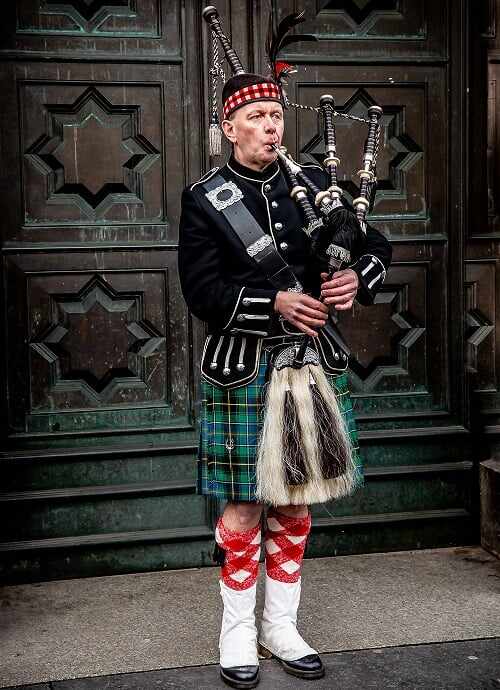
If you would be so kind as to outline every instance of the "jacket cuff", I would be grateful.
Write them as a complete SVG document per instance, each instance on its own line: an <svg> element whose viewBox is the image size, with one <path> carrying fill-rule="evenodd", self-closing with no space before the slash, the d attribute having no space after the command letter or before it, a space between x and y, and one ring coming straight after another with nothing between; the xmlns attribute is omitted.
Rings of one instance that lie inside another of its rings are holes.
<svg viewBox="0 0 500 690"><path fill-rule="evenodd" d="M386 275L386 270L384 265L380 259L374 255L370 254L366 254L361 256L350 268L355 271L358 276L359 282L359 286L356 298L359 303L366 306L373 304L374 299L376 294L384 282Z"/></svg>
<svg viewBox="0 0 500 690"><path fill-rule="evenodd" d="M243 287L240 291L232 313L229 320L222 330L228 330L232 333L242 333L259 335L264 337L269 335L275 315L274 306L277 290L271 290Z"/></svg>

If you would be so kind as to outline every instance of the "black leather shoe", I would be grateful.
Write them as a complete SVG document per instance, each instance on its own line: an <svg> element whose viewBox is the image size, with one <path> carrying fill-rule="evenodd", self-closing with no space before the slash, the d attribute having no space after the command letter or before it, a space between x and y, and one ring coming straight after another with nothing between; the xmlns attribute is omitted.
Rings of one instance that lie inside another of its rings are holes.
<svg viewBox="0 0 500 690"><path fill-rule="evenodd" d="M286 672L300 678L307 679L315 679L322 678L325 674L325 669L318 654L307 655L295 661L288 661L280 658L259 644L258 650L261 657L268 658L276 658L281 664Z"/></svg>
<svg viewBox="0 0 500 690"><path fill-rule="evenodd" d="M311 654L294 661L289 661L281 659L277 657L286 672L303 679L315 679L322 678L325 674L325 669L318 654Z"/></svg>
<svg viewBox="0 0 500 690"><path fill-rule="evenodd" d="M259 666L249 665L245 666L226 668L220 667L220 674L224 682L231 687L241 689L252 688L256 687L259 682Z"/></svg>

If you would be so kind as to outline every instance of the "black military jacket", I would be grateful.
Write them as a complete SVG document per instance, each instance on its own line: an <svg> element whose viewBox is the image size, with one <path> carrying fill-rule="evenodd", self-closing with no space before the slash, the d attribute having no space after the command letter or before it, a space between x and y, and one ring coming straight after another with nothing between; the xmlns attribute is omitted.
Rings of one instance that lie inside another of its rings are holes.
<svg viewBox="0 0 500 690"><path fill-rule="evenodd" d="M303 222L297 203L289 197L289 188L277 162L273 162L263 172L257 172L242 165L232 157L221 169L215 168L183 191L179 241L179 268L182 290L190 311L208 324L209 333L224 331L268 335L276 325L277 317L273 307L277 289L271 285L253 258L249 256L244 246L222 214L208 201L202 184L217 172L227 181L233 181L243 193L243 202L266 234L270 235L277 250L291 267L306 292L317 297L320 292L320 266L310 253L310 240L302 230ZM368 226L365 248L361 256L353 257L352 269L357 273L360 283L356 299L363 305L371 304L382 284L391 259L392 249L385 237L375 229ZM307 174L322 190L328 187L326 173L318 166L303 165Z"/></svg>

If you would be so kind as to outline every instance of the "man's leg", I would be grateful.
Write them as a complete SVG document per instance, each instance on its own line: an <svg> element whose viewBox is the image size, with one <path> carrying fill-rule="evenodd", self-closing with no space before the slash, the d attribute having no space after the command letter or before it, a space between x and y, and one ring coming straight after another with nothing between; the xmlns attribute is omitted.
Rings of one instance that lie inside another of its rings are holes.
<svg viewBox="0 0 500 690"><path fill-rule="evenodd" d="M264 539L266 559L266 581L265 604L259 641L261 652L264 656L274 656L280 660L285 670L294 675L305 678L321 678L324 674L324 668L317 652L304 641L298 632L296 626L301 587L301 569L304 552L311 525L311 519L307 506L288 506L269 509L267 517L267 527Z"/></svg>
<svg viewBox="0 0 500 690"><path fill-rule="evenodd" d="M219 644L220 656L221 676L226 683L235 688L254 688L258 682L257 632L255 625L255 617L256 583L258 572L261 538L260 524L262 509L261 504L243 503L229 503L217 524L215 536L218 547L224 551L224 561L221 568L220 589L224 607Z"/></svg>

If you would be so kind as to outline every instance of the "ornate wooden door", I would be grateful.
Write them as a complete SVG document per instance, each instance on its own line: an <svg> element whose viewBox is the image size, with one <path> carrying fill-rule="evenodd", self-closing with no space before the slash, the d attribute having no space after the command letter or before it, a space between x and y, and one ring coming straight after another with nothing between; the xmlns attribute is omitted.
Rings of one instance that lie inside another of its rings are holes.
<svg viewBox="0 0 500 690"><path fill-rule="evenodd" d="M119 0L112 2L21 0L3 8L2 75L2 185L6 202L2 221L4 430L2 511L4 575L10 579L32 579L208 564L214 505L194 495L197 379L202 327L189 318L179 290L176 266L177 228L181 188L208 168L206 153L207 38L201 23L201 1ZM333 93L339 111L362 116L373 101L384 108L377 198L371 222L392 240L395 260L373 308L356 307L341 325L353 348L352 381L366 467L366 488L351 499L315 508L309 556L470 543L477 540L476 466L483 453L469 415L468 383L478 392L482 407L497 407L494 358L496 247L492 232L485 243L467 223L467 193L477 182L468 178L467 86L484 99L481 83L467 83L467 2L396 0L274 0L280 15L303 7L308 15L304 30L315 34L319 41L301 45L288 57L299 69L289 86L289 98L315 107L321 94ZM251 69L264 69L263 40L267 26L268 1L224 0L216 4L243 62ZM288 112L285 143L303 162L321 159L320 131L313 111ZM338 129L342 184L353 197L365 131L362 125L340 119ZM481 167L481 146L474 160ZM477 377L465 377L466 365Z"/></svg>
<svg viewBox="0 0 500 690"><path fill-rule="evenodd" d="M201 35L201 3L162 2L158 0L118 0L114 2L53 2L49 0L27 0L7 4L3 12L2 87L4 110L2 132L4 210L2 226L5 398L3 474L3 554L7 576L33 578L187 565L206 562L212 530L205 502L194 494L195 406L201 328L189 320L177 280L177 242L180 196L183 187L202 173L203 159L200 52L196 43Z"/></svg>

